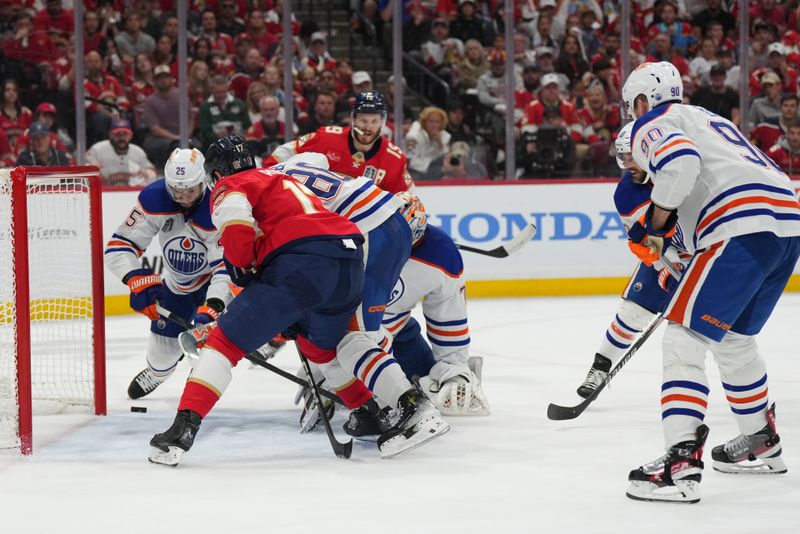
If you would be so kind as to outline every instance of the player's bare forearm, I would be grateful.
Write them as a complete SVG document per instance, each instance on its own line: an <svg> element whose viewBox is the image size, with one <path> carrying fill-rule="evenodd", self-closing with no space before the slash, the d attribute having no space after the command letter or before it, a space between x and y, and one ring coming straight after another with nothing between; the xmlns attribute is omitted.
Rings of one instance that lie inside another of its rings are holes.
<svg viewBox="0 0 800 534"><path fill-rule="evenodd" d="M652 226L655 230L659 230L663 229L672 211L661 208L654 204L651 222Z"/></svg>

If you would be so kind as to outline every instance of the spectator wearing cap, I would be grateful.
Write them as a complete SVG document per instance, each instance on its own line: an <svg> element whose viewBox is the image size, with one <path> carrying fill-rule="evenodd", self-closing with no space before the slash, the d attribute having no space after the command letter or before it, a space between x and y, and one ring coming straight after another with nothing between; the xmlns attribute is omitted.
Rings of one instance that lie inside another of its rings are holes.
<svg viewBox="0 0 800 534"><path fill-rule="evenodd" d="M458 9L456 18L450 22L449 32L452 37L458 39L463 42L469 39L476 39L486 47L491 43L494 36L493 34L477 12L477 5L475 0L459 0L458 5Z"/></svg>
<svg viewBox="0 0 800 534"><path fill-rule="evenodd" d="M760 80L763 96L755 99L751 105L748 113L748 117L751 131L756 126L770 118L774 118L780 115L782 90L781 92L781 81L778 75L773 72L769 71L762 75Z"/></svg>
<svg viewBox="0 0 800 534"><path fill-rule="evenodd" d="M438 157L432 161L423 180L464 180L487 179L489 176L485 166L476 160L473 153L475 151L465 141L452 141L450 148L447 154Z"/></svg>
<svg viewBox="0 0 800 534"><path fill-rule="evenodd" d="M561 51L555 63L555 71L568 76L570 87L581 79L582 75L589 70L589 65L584 57L578 37L569 33L564 38L561 45Z"/></svg>
<svg viewBox="0 0 800 534"><path fill-rule="evenodd" d="M124 30L118 33L114 39L114 41L121 56L128 63L132 63L136 55L142 53L149 55L153 54L155 47L155 41L153 37L141 31L142 22L140 16L136 11L128 10L123 16L122 23Z"/></svg>
<svg viewBox="0 0 800 534"><path fill-rule="evenodd" d="M277 98L273 96L265 96L259 101L260 115L260 119L256 122L247 130L245 138L248 142L248 144L255 154L263 159L273 152L277 146L283 144L285 140L285 122L279 119L279 115L281 111L281 107ZM296 126L294 129L296 134Z"/></svg>
<svg viewBox="0 0 800 534"><path fill-rule="evenodd" d="M464 59L456 66L456 84L459 90L462 94L476 89L479 78L490 69L490 65L483 47L479 41L474 39L470 39L465 43L464 50Z"/></svg>
<svg viewBox="0 0 800 534"><path fill-rule="evenodd" d="M335 59L331 56L327 49L327 42L324 32L314 32L311 36L310 44L307 56L303 60L302 65L313 69L315 74L325 69L335 69L337 64Z"/></svg>
<svg viewBox="0 0 800 534"><path fill-rule="evenodd" d="M90 102L86 107L87 119L87 141L92 144L107 137L112 117L117 114L124 113L129 110L130 104L120 83L115 77L105 72L102 58L98 52L90 52L85 56L86 77L84 84L85 95Z"/></svg>
<svg viewBox="0 0 800 534"><path fill-rule="evenodd" d="M32 124L29 130L30 146L19 155L16 162L17 166L69 166L75 164L64 151L55 148L51 145L50 134L50 130L45 124L36 122Z"/></svg>
<svg viewBox="0 0 800 534"><path fill-rule="evenodd" d="M208 40L212 50L218 50L228 54L234 54L235 52L233 40L231 36L227 34L218 32L218 22L215 12L211 9L206 8L201 13L201 30L197 38L204 38Z"/></svg>
<svg viewBox="0 0 800 534"><path fill-rule="evenodd" d="M678 8L676 4L670 1L666 1L661 4L659 12L660 22L655 22L650 25L648 29L648 35L650 39L654 39L660 34L665 34L671 38L672 46L678 50L682 56L686 56L688 52L692 52L696 44L696 40L691 27L689 24L678 19Z"/></svg>
<svg viewBox="0 0 800 534"><path fill-rule="evenodd" d="M525 109L525 107L538 97L542 73L538 65L528 65L523 69L522 80L523 86L515 92L515 109Z"/></svg>
<svg viewBox="0 0 800 534"><path fill-rule="evenodd" d="M46 125L50 131L50 140L53 147L63 151L67 153L67 149L55 131L55 123L57 115L57 108L52 103L46 102L42 102L36 108L33 116L34 121ZM28 148L30 140L29 137L29 129L26 129L16 140L14 147L14 154L20 154Z"/></svg>
<svg viewBox="0 0 800 534"><path fill-rule="evenodd" d="M200 106L199 115L199 124L201 141L207 146L214 141L227 135L234 134L243 135L250 126L249 115L245 103L231 94L228 81L222 76L217 75L211 79L211 96Z"/></svg>
<svg viewBox="0 0 800 534"><path fill-rule="evenodd" d="M42 31L47 32L55 44L66 50L69 37L74 34L74 18L72 10L67 9L63 9L62 0L45 0L46 7L37 13L34 18L34 26L37 31Z"/></svg>
<svg viewBox="0 0 800 534"><path fill-rule="evenodd" d="M278 41L278 35L267 30L264 12L258 9L251 10L247 19L247 25L246 30L252 36L254 44L264 58L271 58L273 50Z"/></svg>
<svg viewBox="0 0 800 534"><path fill-rule="evenodd" d="M786 15L784 8L776 5L776 0L757 0L757 5L750 8L750 20L754 22L761 21L775 26L779 35L786 31Z"/></svg>
<svg viewBox="0 0 800 534"><path fill-rule="evenodd" d="M131 142L133 135L130 123L127 119L118 118L113 120L109 134L109 139L101 141L91 146L86 155L87 164L98 166L104 186L143 186L153 182L156 178L157 172L155 167L148 159L143 149Z"/></svg>
<svg viewBox="0 0 800 534"><path fill-rule="evenodd" d="M723 66L719 65L713 65L709 70L708 77L710 83L706 86L701 86L691 95L690 102L693 105L700 106L721 116L732 121L737 127L740 123L739 93L731 88L725 85L726 77L726 72Z"/></svg>
<svg viewBox="0 0 800 534"><path fill-rule="evenodd" d="M180 138L179 121L179 112L181 100L175 87L169 66L159 65L154 69L156 92L145 99L142 106L142 124L138 126L146 128L147 132L142 143L143 148L157 168L162 168L172 150L177 146ZM195 118L191 112L189 116L188 132L194 132Z"/></svg>
<svg viewBox="0 0 800 534"><path fill-rule="evenodd" d="M357 71L352 74L351 81L351 89L341 94L337 100L336 109L336 116L340 118L349 116L351 110L356 96L362 92L371 91L375 88L373 82L368 72L364 71ZM319 89L328 92L336 92L335 80L332 88L330 85L330 80L326 83L326 87L319 87Z"/></svg>
<svg viewBox="0 0 800 534"><path fill-rule="evenodd" d="M653 39L651 44L652 52L646 59L647 62L655 62L664 61L672 63L683 78L689 75L689 68L688 64L682 55L677 50L672 47L671 36L665 33L658 33Z"/></svg>
<svg viewBox="0 0 800 534"><path fill-rule="evenodd" d="M547 107L559 108L562 120L571 138L577 143L583 143L583 129L574 106L570 101L562 97L558 76L553 73L542 75L541 82L542 87L538 98L529 104L523 111L522 126L534 131L544 122L544 114Z"/></svg>
<svg viewBox="0 0 800 534"><path fill-rule="evenodd" d="M403 45L406 50L413 51L419 50L426 39L431 33L431 21L428 11L420 0L412 0L406 7L410 17L410 21L404 25L403 32Z"/></svg>
<svg viewBox="0 0 800 534"><path fill-rule="evenodd" d="M499 113L504 113L506 104L505 99L505 89L507 81L505 75L505 62L506 58L505 51L494 49L489 53L488 58L490 65L490 69L479 77L477 86L478 98L480 103ZM521 86L521 80L515 74L514 89Z"/></svg>
<svg viewBox="0 0 800 534"><path fill-rule="evenodd" d="M781 111L779 117L766 119L763 123L759 124L751 131L750 135L751 139L756 146L765 151L769 149L777 142L779 137L788 133L789 127L800 122L800 117L798 117L798 96L795 94L785 94L781 100Z"/></svg>
<svg viewBox="0 0 800 534"><path fill-rule="evenodd" d="M22 105L20 96L18 83L13 79L8 78L2 82L2 96L0 96L0 128L6 133L9 142L13 147L19 134L20 135L30 126L33 121L32 112L26 107Z"/></svg>
<svg viewBox="0 0 800 534"><path fill-rule="evenodd" d="M304 135L313 132L322 127L327 126L335 125L335 118L337 95L333 92L318 92L314 100L312 112L308 115L306 119L300 122L299 127L299 134Z"/></svg>
<svg viewBox="0 0 800 534"><path fill-rule="evenodd" d="M450 134L446 131L447 121L447 113L441 108L430 106L422 110L417 120L411 126L406 139L406 147L408 158L408 169L414 179L424 179L433 160L448 153L450 146Z"/></svg>
<svg viewBox="0 0 800 534"><path fill-rule="evenodd" d="M778 165L789 175L797 174L800 170L800 124L792 124L788 129L786 134L781 136L776 143L767 152L770 158Z"/></svg>
<svg viewBox="0 0 800 534"><path fill-rule="evenodd" d="M731 13L722 8L722 0L706 0L706 8L696 14L691 21L695 37L699 39L709 26L710 22L718 22L723 30L724 35L729 36L735 31L736 25L736 21Z"/></svg>
<svg viewBox="0 0 800 534"><path fill-rule="evenodd" d="M618 102L621 97L621 92L620 73L618 69L614 69L610 61L606 57L602 57L592 63L590 73L584 76L583 81L584 86L588 88L592 82L596 82L601 84L605 92L608 102Z"/></svg>
<svg viewBox="0 0 800 534"><path fill-rule="evenodd" d="M452 100L447 107L447 115L446 130L450 135L450 139L451 143L462 141L472 146L477 143L477 136L470 126L465 121L465 109L463 103L459 100Z"/></svg>
<svg viewBox="0 0 800 534"><path fill-rule="evenodd" d="M243 63L237 67L237 71L230 78L230 87L235 97L244 100L246 99L247 91L251 83L260 79L262 73L264 68L264 60L257 48L250 48L246 54ZM239 34L240 37L247 34Z"/></svg>
<svg viewBox="0 0 800 534"><path fill-rule="evenodd" d="M218 4L217 31L228 35L234 38L245 31L244 21L238 15L239 7L234 0L221 0Z"/></svg>
<svg viewBox="0 0 800 534"><path fill-rule="evenodd" d="M798 94L798 82L797 84L798 73L796 69L790 66L787 61L787 50L785 45L780 42L770 43L768 50L768 58L767 67L776 73L782 79L782 92Z"/></svg>

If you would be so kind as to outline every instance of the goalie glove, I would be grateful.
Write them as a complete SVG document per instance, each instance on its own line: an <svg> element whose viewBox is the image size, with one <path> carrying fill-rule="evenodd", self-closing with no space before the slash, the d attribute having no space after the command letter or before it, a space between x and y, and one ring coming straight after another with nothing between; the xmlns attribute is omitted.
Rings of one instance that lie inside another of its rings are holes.
<svg viewBox="0 0 800 534"><path fill-rule="evenodd" d="M480 382L473 372L467 368L459 371L456 375L443 379L439 381L428 376L420 378L420 386L427 397L431 400L442 415L453 416L485 416L490 414L490 409L488 401L482 390Z"/></svg>
<svg viewBox="0 0 800 534"><path fill-rule="evenodd" d="M155 302L159 300L163 293L161 276L149 269L137 269L130 272L124 277L123 282L128 285L130 292L130 305L133 310L146 316L153 321L159 320L159 315L156 309Z"/></svg>

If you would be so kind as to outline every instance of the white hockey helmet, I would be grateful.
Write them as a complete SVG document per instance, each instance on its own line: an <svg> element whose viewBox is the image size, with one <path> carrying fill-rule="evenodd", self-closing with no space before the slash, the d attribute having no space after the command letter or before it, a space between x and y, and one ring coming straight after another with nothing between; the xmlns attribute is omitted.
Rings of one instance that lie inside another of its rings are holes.
<svg viewBox="0 0 800 534"><path fill-rule="evenodd" d="M401 209L401 213L409 224L412 234L412 246L418 243L424 235L427 228L427 214L424 206L418 196L409 191L404 191L396 194L397 197L404 201L405 205Z"/></svg>
<svg viewBox="0 0 800 534"><path fill-rule="evenodd" d="M650 109L658 105L668 102L682 102L683 96L683 84L680 74L675 66L668 62L648 62L642 64L630 73L622 89L622 99L626 115L632 119L636 119L634 111L636 98L643 94L647 99Z"/></svg>
<svg viewBox="0 0 800 534"><path fill-rule="evenodd" d="M631 147L631 138L634 122L633 120L623 126L618 133L615 142L616 160L620 169L626 169L625 162L626 164L626 154L630 154L632 152Z"/></svg>
<svg viewBox="0 0 800 534"><path fill-rule="evenodd" d="M171 154L164 168L167 190L171 197L185 208L191 208L202 200L206 187L205 183L204 156L198 149L186 149L176 148Z"/></svg>
<svg viewBox="0 0 800 534"><path fill-rule="evenodd" d="M306 152L293 155L289 159L282 163L285 167L290 167L299 163L318 168L329 170L329 163L327 157L323 154L315 152Z"/></svg>

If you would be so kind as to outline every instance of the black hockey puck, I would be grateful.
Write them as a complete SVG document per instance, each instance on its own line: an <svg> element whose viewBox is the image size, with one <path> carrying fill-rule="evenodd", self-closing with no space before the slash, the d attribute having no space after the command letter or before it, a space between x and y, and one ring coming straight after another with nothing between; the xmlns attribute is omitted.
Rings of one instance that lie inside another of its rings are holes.
<svg viewBox="0 0 800 534"><path fill-rule="evenodd" d="M140 413L147 413L147 408L145 407L135 406L131 406L131 409L130 407L131 412Z"/></svg>

